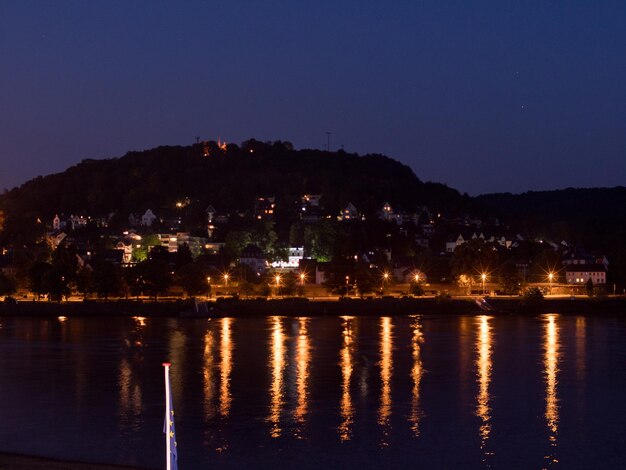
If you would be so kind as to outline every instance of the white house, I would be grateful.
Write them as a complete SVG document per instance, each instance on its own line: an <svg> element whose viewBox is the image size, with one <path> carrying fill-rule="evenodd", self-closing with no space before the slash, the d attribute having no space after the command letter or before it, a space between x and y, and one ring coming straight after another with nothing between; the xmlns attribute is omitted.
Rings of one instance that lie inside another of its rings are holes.
<svg viewBox="0 0 626 470"><path fill-rule="evenodd" d="M602 284L606 284L606 267L601 264L572 264L566 265L565 272L566 270L566 283L574 285L579 284L586 284L590 278L594 285Z"/></svg>
<svg viewBox="0 0 626 470"><path fill-rule="evenodd" d="M289 269L297 269L299 266L300 260L302 260L304 256L304 247L290 247L288 250L288 261L276 261L272 262L272 268Z"/></svg>
<svg viewBox="0 0 626 470"><path fill-rule="evenodd" d="M147 209L145 213L141 216L141 225L148 227L152 226L152 225L157 218L157 216L150 210L152 209Z"/></svg>
<svg viewBox="0 0 626 470"><path fill-rule="evenodd" d="M207 216L207 223L211 224L214 220L214 218L217 212L216 212L215 208L211 205L210 205L206 208L205 212Z"/></svg>
<svg viewBox="0 0 626 470"><path fill-rule="evenodd" d="M88 222L88 218L83 216L70 215L69 222L72 228L72 230L74 230L80 227L84 227L86 226Z"/></svg>
<svg viewBox="0 0 626 470"><path fill-rule="evenodd" d="M446 241L446 253L454 253L455 249L465 243L465 238L460 233L456 239Z"/></svg>
<svg viewBox="0 0 626 470"><path fill-rule="evenodd" d="M133 247L132 239L128 239L130 240L124 241L120 240L116 245L116 249L123 251L122 263L127 264L132 261Z"/></svg>
<svg viewBox="0 0 626 470"><path fill-rule="evenodd" d="M248 244L242 251L239 260L239 264L249 266L253 271L259 274L264 274L266 270L267 266L267 262L265 256L263 252L258 246L252 244Z"/></svg>

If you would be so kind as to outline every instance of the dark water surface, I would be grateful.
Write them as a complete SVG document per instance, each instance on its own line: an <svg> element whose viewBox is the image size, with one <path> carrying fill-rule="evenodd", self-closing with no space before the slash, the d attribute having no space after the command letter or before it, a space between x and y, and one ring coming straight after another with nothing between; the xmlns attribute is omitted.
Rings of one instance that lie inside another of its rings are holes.
<svg viewBox="0 0 626 470"><path fill-rule="evenodd" d="M309 318L289 317L195 320L124 318L52 319L0 318L0 451L15 452L105 463L131 464L162 469L164 462L164 395L162 362L170 361L180 468L490 468L624 468L626 464L626 320L610 317L545 315L540 317L438 316Z"/></svg>

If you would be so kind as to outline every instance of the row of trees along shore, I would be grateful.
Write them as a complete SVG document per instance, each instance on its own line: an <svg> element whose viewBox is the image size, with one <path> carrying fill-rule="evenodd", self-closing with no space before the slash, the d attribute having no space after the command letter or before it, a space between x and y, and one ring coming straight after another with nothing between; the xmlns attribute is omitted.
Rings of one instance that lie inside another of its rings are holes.
<svg viewBox="0 0 626 470"><path fill-rule="evenodd" d="M306 296L311 288L313 273L305 270L289 272L271 271L261 276L243 264L232 269L229 256L223 256L221 266L215 267L215 257L203 255L193 258L188 246L184 245L175 253L169 253L166 248L158 246L152 249L146 259L128 267L122 267L104 259L95 259L89 264L81 264L75 250L62 246L51 252L49 259L34 262L25 273L21 284L7 275L0 274L0 295L12 295L21 287L28 289L35 297L58 301L75 294L88 298L133 297L148 296L156 300L159 296L173 293L190 297L216 295L238 295L243 297L279 295L284 296ZM415 257L415 267L409 275L409 282L402 285L402 295L424 295L426 276L441 276L444 272L454 280L454 287L459 287L464 294L480 287L482 274L488 279L489 286L502 294L515 295L524 291L530 281L546 284L549 271L560 262L556 253L552 250L530 245L516 250L498 250L496 245L476 239L458 247L451 258L434 257L426 251ZM326 264L324 288L328 293L341 296L350 295L364 296L373 294L382 295L389 292L396 284L391 267L382 262L374 267L369 263L347 256ZM520 249L535 251L524 254L533 260L526 279L521 276L514 257ZM562 281L562 275L555 269L551 282L557 285ZM591 285L591 292L598 293L598 288Z"/></svg>

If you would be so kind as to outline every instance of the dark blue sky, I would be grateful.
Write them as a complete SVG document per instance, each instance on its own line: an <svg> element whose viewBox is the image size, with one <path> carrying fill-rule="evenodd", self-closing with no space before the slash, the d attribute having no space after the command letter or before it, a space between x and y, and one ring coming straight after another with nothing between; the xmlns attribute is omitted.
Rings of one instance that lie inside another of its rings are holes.
<svg viewBox="0 0 626 470"><path fill-rule="evenodd" d="M258 1L169 2L151 1L19 1L0 1L0 188L9 188L35 176L60 171L82 159L122 156L128 150L192 143L195 137L240 142L250 137L266 140L291 140L297 148L326 146L326 131L331 131L331 150L343 145L347 151L384 153L411 166L421 179L443 182L468 193L626 185L626 2L608 1L531 2L488 1Z"/></svg>

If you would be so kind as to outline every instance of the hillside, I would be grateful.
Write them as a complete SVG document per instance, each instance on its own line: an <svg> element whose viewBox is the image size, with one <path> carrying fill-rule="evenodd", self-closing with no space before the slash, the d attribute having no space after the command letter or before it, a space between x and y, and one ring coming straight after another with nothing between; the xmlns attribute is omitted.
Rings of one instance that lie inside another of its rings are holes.
<svg viewBox="0 0 626 470"><path fill-rule="evenodd" d="M264 143L250 139L240 145L220 146L213 141L185 147L161 147L139 152L130 152L122 157L100 160L85 160L61 173L36 178L0 196L0 207L7 219L50 220L56 213L92 215L105 215L115 212L124 220L130 212L143 212L147 207L157 211L174 207L177 201L189 198L194 213L193 220L199 220L208 204L223 212L252 211L255 198L261 196L276 196L277 212L293 211L297 200L305 193L321 194L326 213L335 214L350 201L364 213L375 213L386 200L396 209L414 211L422 205L448 214L472 212L483 218L495 216L513 231L529 236L573 242L592 250L600 251L626 266L626 187L552 190L514 195L509 193L491 194L470 198L442 184L422 182L409 167L383 155L365 155L305 149L296 150L287 142ZM25 230L23 223L11 224L4 238L16 241Z"/></svg>
<svg viewBox="0 0 626 470"><path fill-rule="evenodd" d="M623 245L626 238L626 187L616 187L614 188L569 188L561 190L533 192L528 192L517 195L506 193L482 195L475 198L476 202L489 211L516 225L520 230L530 233L543 234L548 237L569 240L590 246L613 250Z"/></svg>
<svg viewBox="0 0 626 470"><path fill-rule="evenodd" d="M240 146L230 145L222 149L213 142L185 147L162 147L139 152L131 152L122 157L102 160L85 160L61 173L36 178L0 197L1 208L8 214L27 213L48 219L56 213L105 214L115 211L125 212L172 207L176 201L186 198L205 206L211 204L218 210L226 211L251 209L255 196L276 196L278 204L291 204L307 192L323 194L323 205L333 213L350 201L363 211L375 211L387 200L395 207L412 210L424 204L438 209L467 206L470 200L445 185L420 181L410 168L390 158L380 155L360 156L343 152L325 152L317 150L293 150L289 143L277 142L270 144L249 140Z"/></svg>

